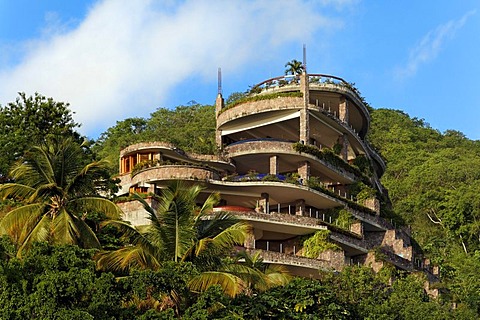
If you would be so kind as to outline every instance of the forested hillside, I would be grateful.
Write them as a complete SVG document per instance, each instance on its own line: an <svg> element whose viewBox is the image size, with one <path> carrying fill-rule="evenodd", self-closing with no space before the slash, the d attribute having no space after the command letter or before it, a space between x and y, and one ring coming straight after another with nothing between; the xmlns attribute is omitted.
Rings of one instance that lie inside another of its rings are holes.
<svg viewBox="0 0 480 320"><path fill-rule="evenodd" d="M443 284L448 288L453 297L468 300L475 304L479 303L480 282L477 273L480 267L480 141L469 140L460 132L450 130L442 133L430 127L424 120L412 118L400 111L383 109L373 111L371 130L368 138L387 161L387 169L382 179L383 183L388 190L395 212L403 218L404 223L411 226L413 236L429 258L440 266Z"/></svg>
<svg viewBox="0 0 480 320"><path fill-rule="evenodd" d="M189 152L216 153L214 107L202 105L181 106L173 110L160 108L148 118L132 118L119 121L89 146L76 131L78 127L67 105L38 95L32 98L22 95L18 101L0 109L2 151L0 194L3 200L0 207L0 308L0 318L17 319L175 319L364 319L477 319L480 314L480 280L477 275L480 268L480 142L470 140L457 131L440 132L400 111L385 109L373 110L369 140L387 161L387 169L382 180L392 199L395 222L410 226L419 249L441 268L441 297L433 300L424 292L422 275L399 273L387 266L376 275L367 267L347 267L341 274L323 273L320 280L294 279L287 284L271 283L266 280L273 273L256 257L230 257L224 251L204 252L205 256L187 256L181 261L171 260L172 237L162 238L158 234L143 238L118 221L110 225L105 222L111 204L102 201L105 191L115 190L106 176L104 158L110 161L109 170L114 175L117 171L119 151L130 144L142 141L168 141ZM226 272L235 279L236 291L228 295L217 286L198 291L191 281L205 275L216 275ZM190 246L213 239L188 225L186 230L191 236ZM42 183L39 179L50 166L53 177ZM20 127L7 125L13 113ZM82 198L97 201L97 206L88 205ZM41 150L46 156L42 163L37 155ZM70 139L51 139L59 134ZM130 263L121 264L125 257Z"/></svg>

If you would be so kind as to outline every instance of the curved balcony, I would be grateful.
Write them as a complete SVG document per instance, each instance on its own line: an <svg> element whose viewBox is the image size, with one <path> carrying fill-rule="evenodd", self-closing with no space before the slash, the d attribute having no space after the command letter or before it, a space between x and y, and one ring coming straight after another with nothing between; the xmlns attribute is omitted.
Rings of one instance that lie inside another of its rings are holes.
<svg viewBox="0 0 480 320"><path fill-rule="evenodd" d="M307 74L310 99L310 103L318 107L318 101L315 96L315 91L320 91L324 92L337 93L341 96L348 97L354 104L358 110L359 115L365 120L365 125L360 126L365 130L361 130L363 134L367 132L370 121L370 118L366 103L358 90L354 86L343 79L332 75L322 74ZM251 91L251 94L263 95L267 94L297 91L300 90L300 75L287 75L268 79L254 86Z"/></svg>
<svg viewBox="0 0 480 320"><path fill-rule="evenodd" d="M141 151L148 151L153 152L151 151L166 150L175 150L176 148L173 144L166 142L142 142L134 144L128 146L120 151L120 157L124 157L125 156L133 153L137 153Z"/></svg>
<svg viewBox="0 0 480 320"><path fill-rule="evenodd" d="M301 223L304 227L322 225L328 225L338 229L334 224L332 217L327 214L322 213L322 209L332 208L342 206L348 209L348 210L354 218L365 223L364 230L369 231L383 231L394 228L392 224L374 213L370 210L348 199L329 190L318 190L307 187L284 182L259 182L255 181L221 182L210 181L210 188L221 193L224 200L236 207L244 208L241 210L225 210L241 216L246 219L243 215L254 216L258 219L263 219L283 221L288 221L292 220L295 223ZM265 191L270 196L268 207L264 208L264 213L255 213L254 210L257 201ZM304 215L295 215L295 202L299 199L305 200L305 208ZM279 189L274 189L272 184L279 186L285 185L285 188ZM323 198L328 197L329 202ZM296 193L300 189L301 193Z"/></svg>
<svg viewBox="0 0 480 320"><path fill-rule="evenodd" d="M136 165L146 161L148 162L159 161L162 157L176 161L186 162L197 166L203 164L216 169L217 170L230 172L235 169L234 165L229 162L229 160L219 155L201 155L192 153L188 153L176 147L172 144L165 142L160 142L142 142L131 145L125 148L120 151L121 173L128 173L133 171ZM129 162L129 165L124 165L124 162Z"/></svg>
<svg viewBox="0 0 480 320"><path fill-rule="evenodd" d="M260 253L264 263L284 265L289 267L289 269L293 267L292 274L312 278L317 278L319 275L318 270L327 271L341 271L345 263L344 258L340 261L335 261L319 259L315 259L289 254L267 250L257 249L247 249L245 250L251 254ZM308 270L301 270L306 269Z"/></svg>
<svg viewBox="0 0 480 320"><path fill-rule="evenodd" d="M137 173L132 176L130 184L133 185L143 182L148 183L153 183L161 181L181 179L184 180L198 180L202 181L213 180L217 180L220 178L218 173L211 169L202 167L185 165L163 165L165 166L152 167L138 171Z"/></svg>
<svg viewBox="0 0 480 320"><path fill-rule="evenodd" d="M349 139L350 143L354 144L358 148L364 151L369 157L373 159L377 162L379 166L380 172L378 172L378 177L382 176L386 169L386 165L384 161L380 155L369 145L369 143L360 136L358 131L344 122L340 120L337 116L331 113L326 110L310 105L310 110L313 111L319 112L327 116L328 121L324 122L330 126L337 126L339 132L343 130L348 134Z"/></svg>
<svg viewBox="0 0 480 320"><path fill-rule="evenodd" d="M217 129L225 130L224 129L225 124L237 119L273 111L290 110L297 110L303 107L303 98L299 97L283 96L273 96L269 99L246 101L229 108L228 106L217 116ZM256 117L260 119L252 119L257 121L260 123L264 120L259 117Z"/></svg>
<svg viewBox="0 0 480 320"><path fill-rule="evenodd" d="M278 166L279 172L289 172L296 171L298 167L298 163L302 161L309 161L311 168L312 175L317 176L321 175L326 177L332 181L337 181L343 184L349 184L355 181L355 175L341 168L320 159L311 154L298 152L294 150L295 142L275 139L254 139L241 141L228 145L225 149L228 153L229 157L233 159L238 163L237 167L238 171L243 172L253 169L259 172L269 172L269 157L274 156L279 156Z"/></svg>
<svg viewBox="0 0 480 320"><path fill-rule="evenodd" d="M233 205L254 208L256 205L257 200L261 199L262 194L266 193L269 194L270 205L274 206L278 204L296 203L299 199L303 199L310 206L315 208L324 209L338 207L344 205L343 201L328 194L302 185L273 181L228 181L208 180L208 189L214 191L218 192L222 195L222 199L226 200L229 205Z"/></svg>
<svg viewBox="0 0 480 320"><path fill-rule="evenodd" d="M357 89L351 84L347 82L342 78L330 75L322 74L308 74L309 83L309 87L310 91L325 91L338 93L349 98L359 110L359 111L366 121L367 129L370 122L370 116L363 97L362 97Z"/></svg>

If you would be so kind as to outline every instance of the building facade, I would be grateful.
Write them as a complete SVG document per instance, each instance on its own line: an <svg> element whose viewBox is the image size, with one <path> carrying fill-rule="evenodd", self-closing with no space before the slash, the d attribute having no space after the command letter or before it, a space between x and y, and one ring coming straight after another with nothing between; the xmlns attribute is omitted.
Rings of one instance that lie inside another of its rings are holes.
<svg viewBox="0 0 480 320"><path fill-rule="evenodd" d="M396 228L385 216L384 211L388 206L388 195L379 180L385 170L385 162L369 144L366 138L370 122L369 108L355 87L340 78L327 75L303 74L269 79L253 87L248 95L226 106L220 91L216 100L216 139L219 155L189 154L168 143L158 142L138 143L122 150L120 156L121 195L133 192L158 193L166 184L178 179L191 183L199 183L205 187L204 198L213 191L221 194L221 202L215 210L226 211L251 224L254 229L245 244L245 250L260 251L265 262L285 265L294 274L316 278L319 269L338 271L351 264L366 265L378 270L386 263L407 271L421 270L434 278L435 270L413 250L408 230ZM121 204L127 219L136 225L148 223L145 213L138 202L126 202Z"/></svg>

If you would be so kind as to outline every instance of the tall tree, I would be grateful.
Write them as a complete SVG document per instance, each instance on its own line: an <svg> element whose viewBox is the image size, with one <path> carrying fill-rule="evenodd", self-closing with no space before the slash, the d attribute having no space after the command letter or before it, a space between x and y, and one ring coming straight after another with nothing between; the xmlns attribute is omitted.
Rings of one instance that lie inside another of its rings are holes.
<svg viewBox="0 0 480 320"><path fill-rule="evenodd" d="M108 160L110 164L109 168L111 173L118 173L118 159L120 150L134 143L144 141L147 131L147 120L143 118L128 118L122 121L117 121L116 125L109 128L106 132L102 133L92 148L98 155L102 159Z"/></svg>
<svg viewBox="0 0 480 320"><path fill-rule="evenodd" d="M19 97L13 102L9 103L5 106L0 106L0 179L4 181L11 165L28 150L31 146L36 145L44 141L45 137L51 134L74 134L79 125L73 119L73 114L69 108L69 103L57 102L51 98L47 98L37 93L33 96L28 96L24 93L19 93Z"/></svg>
<svg viewBox="0 0 480 320"><path fill-rule="evenodd" d="M54 244L62 243L79 245L87 248L100 246L98 239L85 221L86 214L95 211L104 213L111 218L118 218L121 212L117 206L107 199L99 196L97 192L106 183L104 165L102 161L85 164L83 148L69 137L50 137L46 142L39 146L32 147L25 155L12 169L10 174L14 182L0 185L0 195L3 199L11 197L21 201L22 205L9 212L0 222L0 233L9 235L18 248L18 256L35 241L47 241Z"/></svg>
<svg viewBox="0 0 480 320"><path fill-rule="evenodd" d="M171 142L180 148L186 151L207 154L214 154L216 150L215 137L215 112L214 106L197 104L186 106L177 106L175 110L171 110L164 108L160 108L151 114L151 118L148 122L148 127L151 140Z"/></svg>
<svg viewBox="0 0 480 320"><path fill-rule="evenodd" d="M109 160L112 164L110 168L112 173L118 173L118 165L114 165L118 160L120 150L133 143L149 141L158 141L169 142L185 151L190 152L206 154L212 154L216 153L215 132L216 123L214 106L194 104L186 106L179 106L172 110L165 108L158 108L148 119L140 118L130 118L122 121L118 121L116 125L104 132L96 142L93 149L101 157Z"/></svg>

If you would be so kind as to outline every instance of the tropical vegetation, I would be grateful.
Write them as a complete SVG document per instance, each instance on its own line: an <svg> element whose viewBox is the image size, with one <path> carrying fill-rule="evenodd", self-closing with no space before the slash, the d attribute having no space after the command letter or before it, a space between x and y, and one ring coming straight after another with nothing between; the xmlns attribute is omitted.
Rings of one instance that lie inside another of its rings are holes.
<svg viewBox="0 0 480 320"><path fill-rule="evenodd" d="M84 164L82 145L77 144L72 138L56 137L50 137L42 145L32 147L25 154L11 169L10 176L13 181L0 185L0 196L4 199L15 199L21 204L7 213L0 222L0 234L9 235L17 249L17 255L21 257L22 251L30 247L33 242L44 241L54 244L76 244L85 248L100 248L100 242L85 220L89 212L101 212L112 218L119 218L121 211L114 203L107 199L98 195L98 191L105 183L105 176L104 163L101 161Z"/></svg>
<svg viewBox="0 0 480 320"><path fill-rule="evenodd" d="M67 106L36 94L33 98L22 94L16 102L0 108L0 133L1 179L0 231L5 235L0 241L0 314L7 319L175 319L312 319L320 317L327 319L477 319L480 314L480 281L477 275L480 268L480 161L480 143L469 139L457 131L440 132L430 127L424 120L413 118L401 111L385 109L371 110L372 123L368 139L388 162L382 181L389 191L396 223L410 227L418 249L440 267L441 281L437 286L443 294L434 300L425 293L422 275L400 273L388 264L377 274L364 267L348 267L339 274L320 273L321 280L287 278L281 268L265 265L254 251L231 255L224 249L233 243L243 243L245 227L222 213L215 215L209 210L216 197L203 195L204 202L199 206L191 200L203 191L197 187L173 185L155 200L160 204L155 210L143 200L152 222L150 227L137 229L117 219L118 210L110 201L114 184L108 175L115 172L119 149L135 142L157 140L170 141L189 151L215 153L215 122L214 107L194 104L173 110L159 109L149 119L135 118L119 121L96 141L93 148L75 131L78 126ZM7 124L9 117L17 117L25 119L21 132ZM323 237L311 239L313 250L321 246ZM221 279L237 279L229 282L238 285L233 292ZM103 157L113 160L107 173Z"/></svg>

